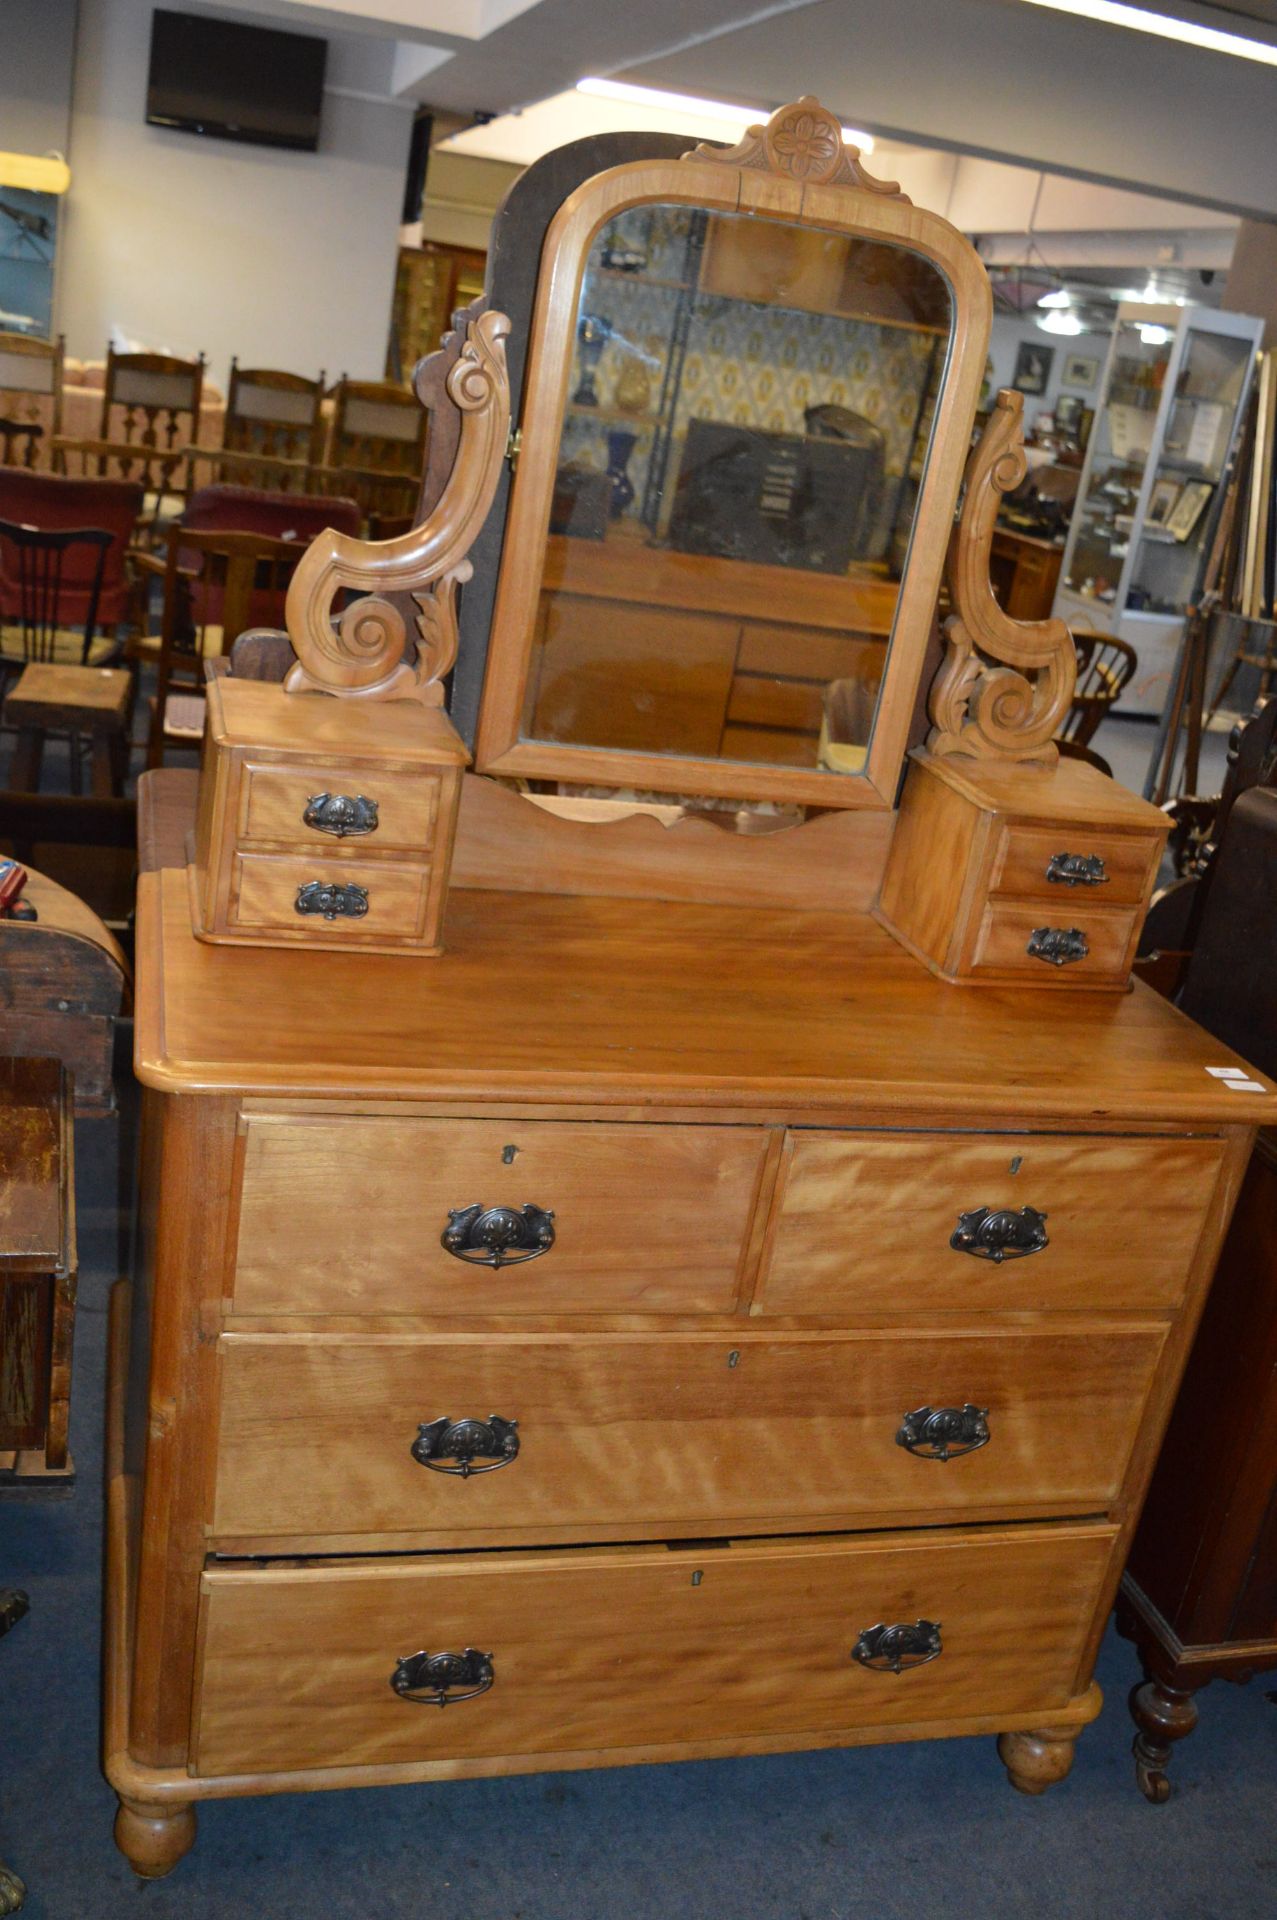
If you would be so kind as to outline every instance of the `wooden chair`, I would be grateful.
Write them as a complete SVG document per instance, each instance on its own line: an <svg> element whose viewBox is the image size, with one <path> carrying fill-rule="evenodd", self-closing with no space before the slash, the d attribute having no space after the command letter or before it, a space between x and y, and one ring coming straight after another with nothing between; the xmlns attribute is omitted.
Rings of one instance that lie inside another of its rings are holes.
<svg viewBox="0 0 1277 1920"><path fill-rule="evenodd" d="M315 379L275 369L241 369L233 357L222 446L228 452L310 464L322 462L325 428L321 410L324 396L324 373ZM258 485L270 485L269 479L261 479Z"/></svg>
<svg viewBox="0 0 1277 1920"><path fill-rule="evenodd" d="M197 747L204 736L204 662L230 649L237 636L250 627L281 625L288 582L308 543L245 531L196 529L184 524L168 528L161 627L156 663L156 687L148 739L147 767L162 765L166 743Z"/></svg>
<svg viewBox="0 0 1277 1920"><path fill-rule="evenodd" d="M137 623L136 583L128 564L128 547L143 501L143 488L137 481L71 477L0 466L0 520L46 530L101 529L112 537L99 573L100 552L84 545L73 546L63 554L54 620L57 628L71 630L67 639L57 641L50 657L61 662L97 664L120 651L118 630ZM0 543L0 625L21 620L23 603L15 552ZM90 594L96 592L95 624L86 657L83 646Z"/></svg>
<svg viewBox="0 0 1277 1920"><path fill-rule="evenodd" d="M1078 670L1073 701L1058 735L1082 747L1089 744L1104 717L1115 705L1121 693L1134 674L1137 663L1137 653L1128 643L1114 636L1100 633L1074 635L1078 658Z"/></svg>
<svg viewBox="0 0 1277 1920"><path fill-rule="evenodd" d="M64 341L61 335L52 343L15 332L0 331L0 463L31 468L50 465L52 439L61 433Z"/></svg>
<svg viewBox="0 0 1277 1920"><path fill-rule="evenodd" d="M167 450L198 440L199 414L205 362L202 353L195 361L157 353L118 353L110 347L107 354L98 439L121 444Z"/></svg>
<svg viewBox="0 0 1277 1920"><path fill-rule="evenodd" d="M6 594L0 601L0 662L40 662L82 666L101 663L114 649L111 642L96 637L98 611L107 559L115 537L110 529L86 527L45 529L0 518L0 562ZM77 588L84 620L72 628L64 624L73 577ZM6 645L10 631L17 631L17 647ZM81 565L68 567L68 556L78 557ZM5 601L16 610L5 617Z"/></svg>
<svg viewBox="0 0 1277 1920"><path fill-rule="evenodd" d="M333 413L324 462L331 468L346 468L371 474L409 476L419 484L424 466L429 416L413 392L394 383L353 381L344 376L332 389Z"/></svg>

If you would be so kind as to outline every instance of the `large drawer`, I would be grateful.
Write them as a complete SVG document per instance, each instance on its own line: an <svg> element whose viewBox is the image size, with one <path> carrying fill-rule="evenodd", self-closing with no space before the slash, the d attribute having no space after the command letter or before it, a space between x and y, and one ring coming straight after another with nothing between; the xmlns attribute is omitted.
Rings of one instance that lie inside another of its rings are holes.
<svg viewBox="0 0 1277 1920"><path fill-rule="evenodd" d="M253 1115L246 1121L233 1304L240 1313L536 1314L591 1311L730 1312L740 1289L768 1138L762 1128L311 1115ZM473 1264L440 1244L453 1214L469 1209L521 1211L527 1205L552 1214L553 1244L522 1261L519 1247L507 1249L501 1265Z"/></svg>
<svg viewBox="0 0 1277 1920"><path fill-rule="evenodd" d="M848 1314L995 1309L1174 1309L1180 1301L1224 1152L1220 1140L1037 1134L852 1134L814 1131L788 1135L755 1308L773 1314ZM1045 1246L1025 1253L1008 1244L997 1259L998 1224L964 1217L1009 1212L1026 1227L1025 1207L1044 1217ZM972 1251L953 1246L954 1235L966 1232Z"/></svg>
<svg viewBox="0 0 1277 1920"><path fill-rule="evenodd" d="M222 1395L212 1542L254 1551L296 1543L329 1551L406 1546L519 1544L578 1538L721 1534L1098 1512L1117 1496L1164 1337L1161 1328L1077 1328L816 1335L711 1334L440 1337L230 1334L221 1339ZM438 1423L486 1422L496 1414L501 1428L452 1434Z"/></svg>
<svg viewBox="0 0 1277 1920"><path fill-rule="evenodd" d="M202 1575L200 1661L193 1733L195 1771L201 1775L648 1748L697 1742L908 1727L915 1734L956 1721L1041 1714L1044 1725L1070 1701L1116 1534L1106 1525L1059 1526L684 1547L564 1549L557 1552L433 1556L279 1568L215 1566ZM467 1651L490 1658L491 1685L480 1662L459 1679L447 1710L397 1694L391 1678L412 1655ZM852 1654L868 1629L938 1624L939 1656L897 1672L863 1665Z"/></svg>

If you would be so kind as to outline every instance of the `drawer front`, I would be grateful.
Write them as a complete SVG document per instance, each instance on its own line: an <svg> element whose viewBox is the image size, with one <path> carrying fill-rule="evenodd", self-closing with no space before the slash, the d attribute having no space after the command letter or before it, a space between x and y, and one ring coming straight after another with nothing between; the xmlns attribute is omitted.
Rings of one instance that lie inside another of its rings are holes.
<svg viewBox="0 0 1277 1920"><path fill-rule="evenodd" d="M1106 906L1137 905L1143 901L1161 851L1161 840L1144 836L1097 834L1086 829L1009 826L1003 828L994 857L990 889L995 893L1059 902L1054 918L1072 924L1070 913L1091 903ZM1092 863L1100 861L1099 877Z"/></svg>
<svg viewBox="0 0 1277 1920"><path fill-rule="evenodd" d="M524 1314L624 1311L730 1311L738 1296L768 1138L765 1130L745 1128L417 1119L370 1116L252 1116L246 1126L234 1306L239 1312ZM518 1217L526 1206L534 1210L526 1229L533 1246L508 1248L496 1267L460 1255L491 1259L481 1235L503 1229L483 1216L504 1209ZM462 1253L450 1253L440 1242L458 1213L454 1234ZM552 1213L549 1230L535 1220Z"/></svg>
<svg viewBox="0 0 1277 1920"><path fill-rule="evenodd" d="M1115 1536L1108 1526L1080 1526L753 1543L672 1551L660 1547L419 1558L295 1568L213 1568L202 1576L202 1627L194 1747L198 1774L580 1752L859 1729L923 1728L950 1720L1059 1711L1070 1699ZM942 1649L935 1658L893 1673L860 1663L851 1653L870 1628L938 1622ZM470 1650L492 1662L458 1675L447 1710L397 1694L391 1679L413 1655Z"/></svg>
<svg viewBox="0 0 1277 1920"><path fill-rule="evenodd" d="M432 843L439 796L439 776L428 773L388 772L375 766L360 768L316 767L298 768L247 763L242 770L239 792L238 840L287 843L323 860L337 847L354 851L414 851L423 856ZM330 802L340 798L373 803L376 825L367 832L368 808L334 809ZM344 828L340 834L306 822L307 809ZM316 810L311 803L329 795L330 806Z"/></svg>
<svg viewBox="0 0 1277 1920"><path fill-rule="evenodd" d="M857 1135L814 1132L789 1135L755 1310L779 1314L817 1313L835 1315L969 1310L1110 1309L1173 1310L1179 1302L1224 1152L1220 1141L1053 1135ZM1046 1245L1027 1253L1008 1245L1002 1259L984 1257L1000 1223L969 1221L975 1252L952 1246L963 1217L985 1210L1019 1216L1016 1231L1031 1239L1023 1209L1045 1215Z"/></svg>
<svg viewBox="0 0 1277 1920"><path fill-rule="evenodd" d="M322 930L325 938L346 938L353 944L388 937L414 938L423 930L428 897L429 868L366 861L334 860L318 850L303 856L285 857L247 853L233 857L229 926L284 930L304 938L308 931ZM334 897L322 898L317 891L326 886Z"/></svg>
<svg viewBox="0 0 1277 1920"><path fill-rule="evenodd" d="M384 1546L482 1545L495 1532L507 1545L633 1529L680 1536L1101 1511L1120 1488L1164 1336L1161 1328L1113 1330L1095 1325L1073 1329L772 1336L707 1334L454 1337L227 1335L221 1340L222 1394L213 1537L244 1549L301 1538L323 1551L356 1550L367 1534Z"/></svg>
<svg viewBox="0 0 1277 1920"><path fill-rule="evenodd" d="M1060 890L1067 898L1037 905L996 899L988 902L978 931L971 966L972 974L1006 973L1020 976L1037 984L1075 985L1101 979L1120 982L1126 977L1138 932L1135 912L1103 910L1072 897L1069 889Z"/></svg>

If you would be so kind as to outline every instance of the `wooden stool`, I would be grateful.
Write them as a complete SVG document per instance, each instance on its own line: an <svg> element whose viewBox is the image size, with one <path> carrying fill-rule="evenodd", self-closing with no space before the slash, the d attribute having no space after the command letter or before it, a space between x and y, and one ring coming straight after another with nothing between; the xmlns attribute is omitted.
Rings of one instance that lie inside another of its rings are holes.
<svg viewBox="0 0 1277 1920"><path fill-rule="evenodd" d="M10 788L21 791L38 791L45 736L54 732L92 737L92 794L102 798L121 794L127 774L133 683L129 670L70 666L43 662L26 665L4 702L5 721L19 731L10 772ZM78 767L72 750L73 790L78 790Z"/></svg>

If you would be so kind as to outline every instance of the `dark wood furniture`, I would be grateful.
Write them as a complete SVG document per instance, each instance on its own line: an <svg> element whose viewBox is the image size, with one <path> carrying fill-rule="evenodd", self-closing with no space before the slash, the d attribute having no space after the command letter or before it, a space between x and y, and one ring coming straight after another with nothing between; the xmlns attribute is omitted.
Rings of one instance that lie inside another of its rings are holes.
<svg viewBox="0 0 1277 1920"><path fill-rule="evenodd" d="M185 442L197 440L205 360L202 354L195 360L152 352L120 353L110 346L107 353L98 438L147 448L171 450Z"/></svg>
<svg viewBox="0 0 1277 1920"><path fill-rule="evenodd" d="M391 380L407 380L418 360L437 350L454 312L482 293L487 255L483 251L430 242L419 248L400 247L396 276L386 373Z"/></svg>
<svg viewBox="0 0 1277 1920"><path fill-rule="evenodd" d="M0 1638L6 1635L29 1611L28 1595L19 1589L3 1588L0 1592ZM25 1899L26 1887L17 1874L0 1861L0 1916L18 1911Z"/></svg>
<svg viewBox="0 0 1277 1920"><path fill-rule="evenodd" d="M321 372L316 379L276 369L241 369L236 358L232 359L222 445L229 452L314 463L322 459L325 427L322 415L325 375ZM270 481L258 480L255 484L268 485Z"/></svg>
<svg viewBox="0 0 1277 1920"><path fill-rule="evenodd" d="M15 790L38 791L45 743L50 735L66 735L71 741L70 775L73 793L80 793L82 782L79 742L88 739L92 793L97 798L121 797L128 772L129 743L134 691L133 674L126 668L99 668L38 662L25 667L4 700L4 724L15 729L17 736L10 765L10 786Z"/></svg>
<svg viewBox="0 0 1277 1920"><path fill-rule="evenodd" d="M1118 1608L1118 1628L1136 1643L1147 1678L1131 1697L1137 1781L1149 1800L1164 1801L1171 1792L1167 1769L1173 1746L1197 1724L1196 1692L1217 1677L1240 1681L1277 1666L1277 1131L1265 1129L1257 1139L1130 1556ZM1277 1063L1277 791L1256 787L1235 801L1217 856L1179 1004L1221 1040L1273 1071Z"/></svg>
<svg viewBox="0 0 1277 1920"><path fill-rule="evenodd" d="M1076 633L1075 638L1078 660L1077 678L1072 703L1060 730L1061 736L1084 748L1089 744L1106 714L1113 710L1136 669L1137 655L1133 647L1115 636L1102 633Z"/></svg>
<svg viewBox="0 0 1277 1920"><path fill-rule="evenodd" d="M0 1048L5 1054L46 1056L61 1060L73 1082L76 1114L85 1118L115 1111L112 1063L115 1021L124 1008L130 979L128 963L116 939L95 912L78 897L40 872L30 871L23 899L38 912L36 922L0 917L0 975L6 986L0 1009ZM95 804L49 797L59 811ZM111 812L132 809L123 801L95 803ZM35 820L41 819L46 797L41 796L30 808Z"/></svg>
<svg viewBox="0 0 1277 1920"><path fill-rule="evenodd" d="M1011 618L1028 621L1047 619L1051 613L1063 552L1063 544L996 526L992 539L990 572L995 592L1004 610Z"/></svg>
<svg viewBox="0 0 1277 1920"><path fill-rule="evenodd" d="M77 1277L71 1082L60 1060L9 1056L0 1058L0 1481L66 1479L74 1472L68 1450L72 1344Z"/></svg>

